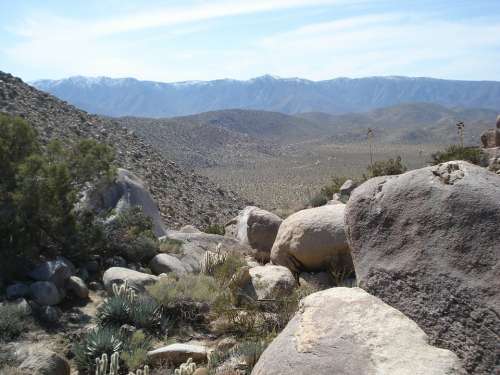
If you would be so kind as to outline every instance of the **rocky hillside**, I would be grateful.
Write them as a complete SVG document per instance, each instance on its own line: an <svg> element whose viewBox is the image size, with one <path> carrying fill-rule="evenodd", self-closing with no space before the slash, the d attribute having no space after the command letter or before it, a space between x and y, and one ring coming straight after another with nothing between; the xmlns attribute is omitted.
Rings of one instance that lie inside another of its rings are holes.
<svg viewBox="0 0 500 375"><path fill-rule="evenodd" d="M74 107L48 94L35 89L9 74L0 72L0 112L23 117L36 127L43 142L53 139L62 139L66 142L72 142L79 137L96 139L97 141L107 143L115 148L119 166L131 170L145 180L153 196L158 203L163 219L168 226L177 227L187 223L194 223L201 227L211 223L223 222L234 214L244 201L234 193L225 191L203 177L180 168L173 162L166 159L158 153L154 149L131 132L114 121L89 114Z"/></svg>
<svg viewBox="0 0 500 375"><path fill-rule="evenodd" d="M186 115L203 112L233 108L266 110L292 114L306 112L346 113L351 112L358 112L410 102L428 102L452 107L457 106L472 108L487 108L496 109L500 107L500 82L486 81L457 81L426 78L392 77L372 77L355 79L341 78L316 82L298 78L284 79L267 75L246 81L224 79L216 81L168 83L141 81L131 78L124 79L76 77L60 80L45 80L33 82L33 85L90 112L114 116L166 117Z"/></svg>

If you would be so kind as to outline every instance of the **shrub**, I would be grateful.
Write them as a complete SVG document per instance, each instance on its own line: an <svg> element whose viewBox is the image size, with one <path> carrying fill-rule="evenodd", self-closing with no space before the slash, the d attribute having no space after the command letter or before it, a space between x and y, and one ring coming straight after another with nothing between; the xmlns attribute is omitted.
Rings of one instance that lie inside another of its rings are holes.
<svg viewBox="0 0 500 375"><path fill-rule="evenodd" d="M395 175L401 174L407 171L407 167L403 164L400 156L398 156L394 159L390 159L383 161L377 161L372 165L367 167L368 176L364 176L366 180L366 178L371 178L380 176Z"/></svg>
<svg viewBox="0 0 500 375"><path fill-rule="evenodd" d="M329 202L329 198L327 197L322 193L318 193L311 198L309 202L309 206L314 207L319 207L324 205Z"/></svg>
<svg viewBox="0 0 500 375"><path fill-rule="evenodd" d="M245 341L237 345L234 351L236 355L237 355L243 358L245 362L247 368L247 372L250 373L253 369L257 363L260 357L271 341L272 340L258 340L254 341Z"/></svg>
<svg viewBox="0 0 500 375"><path fill-rule="evenodd" d="M432 159L431 164L435 165L449 161L458 160L462 160L467 161L473 164L479 165L481 163L482 155L481 150L476 147L464 147L457 145L451 145L443 151L432 154Z"/></svg>
<svg viewBox="0 0 500 375"><path fill-rule="evenodd" d="M26 321L27 316L25 312L20 307L13 304L2 304L0 307L0 341L7 342L16 338L22 333L28 329L28 325Z"/></svg>
<svg viewBox="0 0 500 375"><path fill-rule="evenodd" d="M121 255L131 261L148 261L158 253L159 249L159 244L153 232L153 224L151 219L145 215L140 207L132 207L122 211L116 218L109 223L106 228L106 234L108 247L107 251L109 255Z"/></svg>
<svg viewBox="0 0 500 375"><path fill-rule="evenodd" d="M322 188L320 193L326 197L327 197L329 201L335 193L339 193L340 189L342 186L349 178L345 177L334 176L331 178L331 182Z"/></svg>
<svg viewBox="0 0 500 375"><path fill-rule="evenodd" d="M228 254L221 263L215 265L212 272L212 275L220 285L222 287L226 287L229 283L234 274L241 268L246 265L246 263L242 256L239 254L233 252Z"/></svg>
<svg viewBox="0 0 500 375"><path fill-rule="evenodd" d="M86 186L112 177L115 170L112 166L114 158L112 150L108 147L91 140L83 140L70 147L64 147L60 141L53 141L43 148L38 143L36 131L22 119L0 115L0 212L0 251L3 256L1 264L3 274L12 277L25 265L42 253L50 256L64 251L65 255L73 260L85 257L87 252L95 250L88 241L94 231L89 229L89 223L93 222L91 215L76 212L74 208L79 199L79 193Z"/></svg>
<svg viewBox="0 0 500 375"><path fill-rule="evenodd" d="M159 251L163 253L172 254L181 254L182 252L182 248L183 242L179 240L167 238L164 239L159 242Z"/></svg>
<svg viewBox="0 0 500 375"><path fill-rule="evenodd" d="M214 278L206 275L199 274L197 275L185 275L178 279L173 276L163 277L156 283L148 287L147 289L151 296L161 305L166 306L180 302L198 302L212 304L215 300L219 292L219 287Z"/></svg>
<svg viewBox="0 0 500 375"><path fill-rule="evenodd" d="M205 233L210 234L225 235L225 229L224 225L220 224L210 224L204 231Z"/></svg>
<svg viewBox="0 0 500 375"><path fill-rule="evenodd" d="M138 330L132 334L129 340L125 344L122 352L120 356L124 363L126 367L130 370L134 370L139 368L148 362L147 353L151 348L152 344L151 338L146 335L142 330Z"/></svg>
<svg viewBox="0 0 500 375"><path fill-rule="evenodd" d="M107 354L108 358L114 353L118 353L122 348L124 344L124 336L118 329L110 327L97 327L85 334L81 342L77 343L74 347L73 351L75 355L75 361L79 371L86 372L92 372L95 367L95 358L101 358L102 354Z"/></svg>

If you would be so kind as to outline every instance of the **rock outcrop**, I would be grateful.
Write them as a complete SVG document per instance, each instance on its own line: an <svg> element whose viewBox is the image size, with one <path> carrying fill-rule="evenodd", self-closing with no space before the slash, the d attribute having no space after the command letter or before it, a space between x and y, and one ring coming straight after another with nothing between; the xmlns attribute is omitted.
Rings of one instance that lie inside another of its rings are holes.
<svg viewBox="0 0 500 375"><path fill-rule="evenodd" d="M347 205L346 216L348 236L359 286L403 312L417 323L430 337L432 343L454 351L463 361L468 372L472 374L492 374L499 364L498 350L500 319L500 177L480 167L461 161L454 161L409 172L398 176L389 176L370 179L354 191Z"/></svg>
<svg viewBox="0 0 500 375"><path fill-rule="evenodd" d="M255 267L249 269L250 281L242 288L244 293L255 300L269 299L286 297L292 293L297 284L293 275L289 269L283 266L267 265Z"/></svg>
<svg viewBox="0 0 500 375"><path fill-rule="evenodd" d="M263 353L251 375L287 375L291 373L299 375L330 375L334 374L353 375L451 375L464 374L459 360L455 354L450 351L431 346L427 336L415 323L400 312L359 288L333 288L307 296L301 303L300 309L286 327Z"/></svg>
<svg viewBox="0 0 500 375"><path fill-rule="evenodd" d="M88 193L83 203L85 207L98 212L109 212L114 209L115 215L117 215L129 208L137 206L141 208L143 213L152 220L154 233L158 237L165 235L165 228L157 204L153 199L142 180L137 176L131 172L122 168L118 168L114 181Z"/></svg>
<svg viewBox="0 0 500 375"><path fill-rule="evenodd" d="M240 212L238 216L229 222L225 227L233 227L227 232L231 232L241 244L249 246L257 251L256 255L261 261L268 262L270 258L270 253L276 237L279 228L283 220L278 216L272 213L254 206L249 206Z"/></svg>
<svg viewBox="0 0 500 375"><path fill-rule="evenodd" d="M481 135L481 139L482 145L485 148L489 148L500 147L500 114L497 118L496 123L496 128L494 129L490 129L486 131Z"/></svg>
<svg viewBox="0 0 500 375"><path fill-rule="evenodd" d="M344 215L345 205L337 204L303 210L293 214L284 220L279 230L271 252L271 260L273 264L285 266L295 273L302 271L322 271L330 264L333 268L340 268L352 269L352 263L344 226Z"/></svg>

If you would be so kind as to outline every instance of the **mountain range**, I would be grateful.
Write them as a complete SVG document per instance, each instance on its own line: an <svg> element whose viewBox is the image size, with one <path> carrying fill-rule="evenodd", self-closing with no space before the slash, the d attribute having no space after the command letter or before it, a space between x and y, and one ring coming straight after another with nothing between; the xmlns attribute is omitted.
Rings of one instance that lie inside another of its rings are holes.
<svg viewBox="0 0 500 375"><path fill-rule="evenodd" d="M91 78L79 76L58 80L39 80L30 83L34 86L91 113L118 117L123 116L132 116L157 118L189 115L204 112L228 109L252 109L294 114L308 112L321 112L331 114L338 114L367 111L379 108L414 102L423 102L437 104L448 107L500 109L500 82L492 81L464 81L427 78L393 77L343 78L321 81L313 81L297 78L280 78L267 75L245 81L228 79L209 81L193 81L170 83L143 81L132 78L124 78L116 79L104 77Z"/></svg>

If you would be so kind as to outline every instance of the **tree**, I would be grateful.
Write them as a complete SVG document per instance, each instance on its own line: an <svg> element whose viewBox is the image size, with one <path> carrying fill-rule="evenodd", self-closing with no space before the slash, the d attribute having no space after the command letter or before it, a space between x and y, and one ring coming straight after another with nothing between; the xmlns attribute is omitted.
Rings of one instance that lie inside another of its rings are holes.
<svg viewBox="0 0 500 375"><path fill-rule="evenodd" d="M114 173L114 153L109 147L90 140L79 141L71 147L65 148L60 141L54 141L43 147L38 143L36 131L24 120L0 114L0 251L4 272L15 270L40 254L51 255L63 252L70 258L78 258L99 236L99 230L91 224L94 222L92 213L76 211L75 207L85 186L112 177Z"/></svg>

